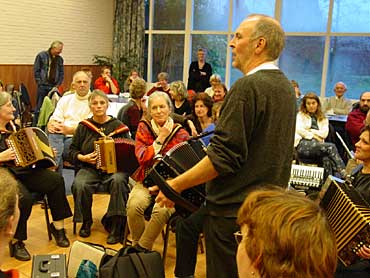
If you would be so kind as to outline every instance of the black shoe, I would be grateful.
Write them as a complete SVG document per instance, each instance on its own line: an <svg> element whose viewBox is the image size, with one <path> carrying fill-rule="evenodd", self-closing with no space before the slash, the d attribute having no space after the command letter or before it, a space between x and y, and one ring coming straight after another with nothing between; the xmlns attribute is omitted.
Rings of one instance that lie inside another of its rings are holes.
<svg viewBox="0 0 370 278"><path fill-rule="evenodd" d="M62 247L69 247L70 245L70 243L65 233L65 229L57 230L54 225L52 222L50 226L51 232L56 240L57 246Z"/></svg>
<svg viewBox="0 0 370 278"><path fill-rule="evenodd" d="M145 252L143 253L149 252L151 251L147 249L143 247L142 247L138 244L134 246L133 247L140 252Z"/></svg>
<svg viewBox="0 0 370 278"><path fill-rule="evenodd" d="M10 242L9 243L10 256L13 257L18 260L23 261L27 261L31 260L31 257L29 253L25 247L25 244L22 242L24 241L18 241L14 243Z"/></svg>
<svg viewBox="0 0 370 278"><path fill-rule="evenodd" d="M90 236L91 234L91 229L92 223L90 222L83 222L83 223L79 232L79 236L85 238Z"/></svg>
<svg viewBox="0 0 370 278"><path fill-rule="evenodd" d="M119 216L112 216L112 222L111 231L107 239L107 244L115 244L122 241L122 233L123 232L122 225L122 221L123 217Z"/></svg>

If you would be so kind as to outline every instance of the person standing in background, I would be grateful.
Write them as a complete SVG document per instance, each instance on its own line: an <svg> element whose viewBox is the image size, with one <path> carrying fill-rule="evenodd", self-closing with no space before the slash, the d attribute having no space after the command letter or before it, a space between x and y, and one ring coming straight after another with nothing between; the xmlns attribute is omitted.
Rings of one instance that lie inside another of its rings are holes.
<svg viewBox="0 0 370 278"><path fill-rule="evenodd" d="M35 113L33 121L33 126L36 126L41 106L43 102L44 98L53 87L57 87L61 85L63 81L64 77L64 61L60 54L62 53L64 44L60 41L55 41L51 43L50 48L46 51L42 51L36 56L34 64L34 77L36 81L37 85L37 96Z"/></svg>
<svg viewBox="0 0 370 278"><path fill-rule="evenodd" d="M199 48L197 54L198 60L192 62L189 69L188 86L188 90L193 90L198 93L200 92L204 92L209 86L210 88L210 83L209 81L212 74L212 68L210 64L206 62L207 49Z"/></svg>

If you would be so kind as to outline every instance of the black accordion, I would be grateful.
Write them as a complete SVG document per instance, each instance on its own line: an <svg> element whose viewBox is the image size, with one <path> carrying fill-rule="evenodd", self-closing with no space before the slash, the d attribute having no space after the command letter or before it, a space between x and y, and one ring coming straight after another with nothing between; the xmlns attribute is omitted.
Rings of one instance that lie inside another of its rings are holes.
<svg viewBox="0 0 370 278"><path fill-rule="evenodd" d="M48 138L44 131L38 128L34 127L28 127L11 134L6 140L8 147L13 149L15 153L16 157L15 162L16 166L26 167L31 165L35 167L46 168L56 166L55 158L54 153L51 147L50 147Z"/></svg>
<svg viewBox="0 0 370 278"><path fill-rule="evenodd" d="M180 194L178 193L169 186L166 181L168 179L174 178L190 169L204 157L206 156L205 148L203 144L200 140L190 140L178 144L169 150L163 158L156 164L153 167L146 176L143 182L144 186L149 187L155 185L157 185L164 194L175 203L176 210L181 215L185 216L199 209L200 206L204 203L206 194L205 193L205 185L203 184L185 190Z"/></svg>
<svg viewBox="0 0 370 278"><path fill-rule="evenodd" d="M355 254L364 245L370 245L370 209L369 205L357 189L348 183L334 177L329 176L320 194L321 201L320 204L326 212L329 223L335 235L339 258L345 266L349 266L361 258Z"/></svg>

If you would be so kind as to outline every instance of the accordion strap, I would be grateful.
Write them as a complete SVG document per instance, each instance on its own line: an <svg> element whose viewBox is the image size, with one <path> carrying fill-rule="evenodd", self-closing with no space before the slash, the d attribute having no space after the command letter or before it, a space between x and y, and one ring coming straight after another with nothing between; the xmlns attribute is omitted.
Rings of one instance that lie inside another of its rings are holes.
<svg viewBox="0 0 370 278"><path fill-rule="evenodd" d="M122 124L119 126L112 132L107 135L103 133L104 132L88 120L83 120L82 119L81 124L85 125L85 126L101 135L103 137L111 137L117 134L123 133L124 132L128 132L129 130L129 129L126 125Z"/></svg>
<svg viewBox="0 0 370 278"><path fill-rule="evenodd" d="M176 134L182 127L181 124L175 123L173 128L171 132L166 138L162 145L162 146L161 150L163 150L166 146ZM152 134L153 137L156 138L157 138L157 136L152 127L150 123L150 122L145 119L143 119L140 121L147 125L148 128Z"/></svg>

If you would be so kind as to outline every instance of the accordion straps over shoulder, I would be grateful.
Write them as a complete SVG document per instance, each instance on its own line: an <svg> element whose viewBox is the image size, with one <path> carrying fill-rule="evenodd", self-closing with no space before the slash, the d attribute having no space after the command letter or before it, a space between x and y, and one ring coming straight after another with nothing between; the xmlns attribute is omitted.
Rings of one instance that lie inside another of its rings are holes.
<svg viewBox="0 0 370 278"><path fill-rule="evenodd" d="M82 120L81 123L90 129L100 134L101 136L106 137L111 137L117 134L123 133L125 132L129 132L129 128L126 125L122 124L119 126L112 132L107 135L105 134L97 127L91 122L88 120Z"/></svg>
<svg viewBox="0 0 370 278"><path fill-rule="evenodd" d="M182 127L182 125L177 123L175 123L173 127L172 131L168 137L167 135L167 137L163 143L162 146L161 150L163 150L166 146L176 134ZM147 119L143 119L139 122L143 122L147 126L149 130L152 134L152 135L156 140L157 136L152 127L150 123Z"/></svg>
<svg viewBox="0 0 370 278"><path fill-rule="evenodd" d="M92 123L90 121L86 120L82 120L81 123L82 124L92 130L98 133L102 136L105 137L106 135L97 127Z"/></svg>

